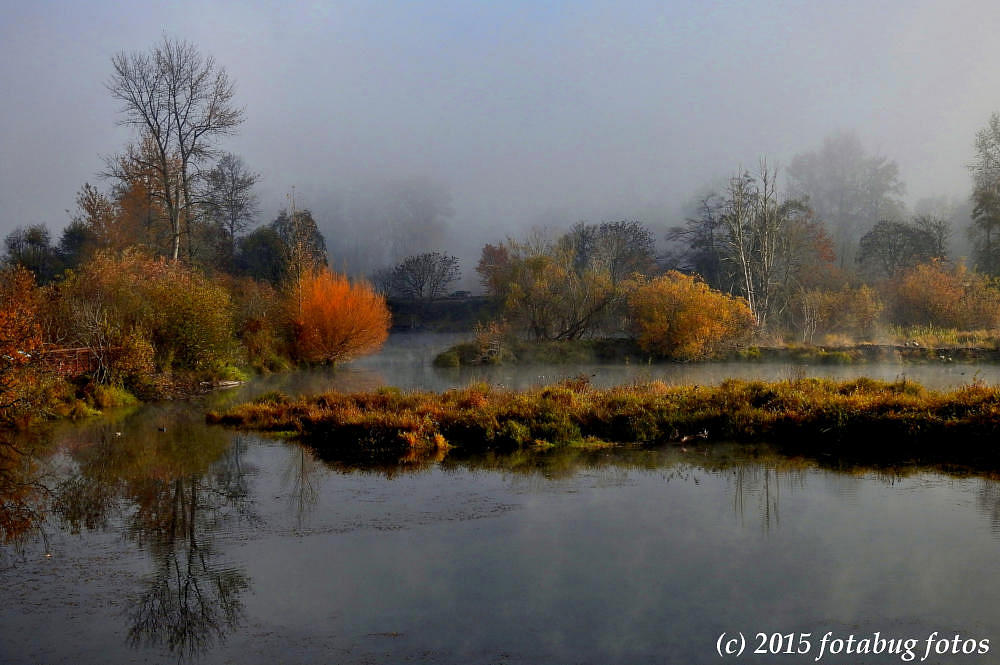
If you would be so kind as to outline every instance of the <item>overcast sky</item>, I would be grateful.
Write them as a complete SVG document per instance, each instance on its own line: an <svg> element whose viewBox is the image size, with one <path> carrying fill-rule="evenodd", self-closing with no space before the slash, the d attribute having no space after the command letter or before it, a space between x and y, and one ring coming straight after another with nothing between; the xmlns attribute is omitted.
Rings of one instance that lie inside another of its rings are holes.
<svg viewBox="0 0 1000 665"><path fill-rule="evenodd" d="M284 193L295 184L301 206L372 180L420 177L445 185L453 196L455 227L484 231L483 242L499 239L500 230L551 220L640 218L654 225L675 224L678 207L703 187L765 157L784 165L797 153L816 148L834 130L856 130L868 150L898 160L910 203L924 196L967 196L974 134L1000 106L999 2L944 1L671 2L411 1L279 3L253 2L34 2L0 0L0 234L27 223L45 222L55 231L64 226L80 185L98 180L102 156L119 151L130 138L105 87L114 52L149 50L164 34L191 41L226 67L237 83L237 102L246 108L246 123L223 147L240 154L263 177L260 190L265 222L284 204Z"/></svg>

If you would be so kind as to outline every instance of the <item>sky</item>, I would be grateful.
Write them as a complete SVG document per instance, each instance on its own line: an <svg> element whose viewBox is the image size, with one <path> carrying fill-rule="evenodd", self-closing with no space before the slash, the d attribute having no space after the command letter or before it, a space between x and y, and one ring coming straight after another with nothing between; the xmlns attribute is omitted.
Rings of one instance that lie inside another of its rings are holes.
<svg viewBox="0 0 1000 665"><path fill-rule="evenodd" d="M451 193L456 244L484 244L534 225L637 218L658 229L681 222L683 207L706 188L764 157L780 167L798 153L817 149L833 131L856 131L868 151L898 161L910 204L929 195L968 198L974 135L1000 106L1000 42L993 33L1000 20L1000 3L988 1L853 0L786 2L591 1L227 2L0 2L0 233L41 221L57 232L70 220L76 193L85 182L108 187L99 177L103 157L120 151L132 137L106 87L114 53L150 50L164 35L190 41L225 67L237 85L237 102L247 113L239 134L220 143L260 174L261 222L272 220L293 185L299 206L312 207L322 227L323 202L372 182L420 177Z"/></svg>

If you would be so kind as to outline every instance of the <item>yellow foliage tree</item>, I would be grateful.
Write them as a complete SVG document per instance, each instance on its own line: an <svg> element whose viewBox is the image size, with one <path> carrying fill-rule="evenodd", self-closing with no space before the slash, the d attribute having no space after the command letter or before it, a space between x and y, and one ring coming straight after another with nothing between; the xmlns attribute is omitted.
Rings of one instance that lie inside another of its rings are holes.
<svg viewBox="0 0 1000 665"><path fill-rule="evenodd" d="M292 321L297 357L308 362L337 362L376 351L387 339L391 318L383 296L376 294L367 282L351 283L346 276L323 269L302 274L293 287L298 301L289 303L289 315Z"/></svg>
<svg viewBox="0 0 1000 665"><path fill-rule="evenodd" d="M754 328L754 318L746 301L712 289L699 279L673 270L652 280L637 280L630 290L628 302L633 327L639 347L655 355L684 360L710 358L746 340Z"/></svg>

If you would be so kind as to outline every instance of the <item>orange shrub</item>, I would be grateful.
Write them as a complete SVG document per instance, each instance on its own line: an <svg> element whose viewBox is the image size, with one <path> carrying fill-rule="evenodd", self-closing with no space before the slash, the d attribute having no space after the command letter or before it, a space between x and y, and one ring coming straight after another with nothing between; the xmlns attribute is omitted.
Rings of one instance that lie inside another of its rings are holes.
<svg viewBox="0 0 1000 665"><path fill-rule="evenodd" d="M699 359L713 357L745 340L753 332L754 320L746 301L712 289L703 280L671 270L664 275L648 281L638 281L630 291L628 302L632 323L639 346L644 350L657 355L679 359Z"/></svg>
<svg viewBox="0 0 1000 665"><path fill-rule="evenodd" d="M37 316L38 302L38 293L32 273L21 266L4 268L0 273L0 419L7 420L14 415L15 410L27 407L31 399L30 395L39 381L31 363L41 346L41 334Z"/></svg>
<svg viewBox="0 0 1000 665"><path fill-rule="evenodd" d="M387 338L391 319L384 297L375 293L367 282L351 283L346 276L323 269L302 275L294 287L290 315L293 325L296 353L299 359L311 362L337 362L377 350Z"/></svg>
<svg viewBox="0 0 1000 665"><path fill-rule="evenodd" d="M37 321L37 293L32 272L19 265L0 271L0 358L10 364L15 365L25 364L29 358L41 345L40 328Z"/></svg>
<svg viewBox="0 0 1000 665"><path fill-rule="evenodd" d="M904 272L896 283L889 285L894 294L894 322L904 325L925 325L966 330L996 328L1000 323L1000 291L989 277L968 269L962 264L952 268L939 260L916 266Z"/></svg>

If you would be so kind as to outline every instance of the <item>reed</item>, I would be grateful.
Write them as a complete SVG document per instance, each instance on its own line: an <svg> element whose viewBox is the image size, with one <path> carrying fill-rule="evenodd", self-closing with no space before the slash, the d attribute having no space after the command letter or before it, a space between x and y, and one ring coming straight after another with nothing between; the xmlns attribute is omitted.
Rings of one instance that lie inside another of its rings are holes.
<svg viewBox="0 0 1000 665"><path fill-rule="evenodd" d="M973 384L951 392L935 392L909 381L886 382L863 378L840 382L812 377L773 382L730 380L711 386L670 386L661 382L595 389L583 378L525 391L506 390L481 383L441 393L387 389L351 394L334 392L295 400L275 394L207 416L207 422L263 431L291 431L319 448L358 448L389 451L459 447L471 450L508 449L538 446L628 444L726 442L769 442L804 451L899 456L941 451L969 456L993 456L1000 427L1000 387Z"/></svg>

